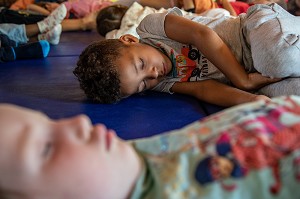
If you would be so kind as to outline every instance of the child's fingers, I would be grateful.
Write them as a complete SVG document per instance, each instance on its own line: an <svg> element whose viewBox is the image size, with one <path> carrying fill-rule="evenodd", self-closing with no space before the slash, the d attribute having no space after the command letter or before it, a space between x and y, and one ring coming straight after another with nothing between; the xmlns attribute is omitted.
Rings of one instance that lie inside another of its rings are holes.
<svg viewBox="0 0 300 199"><path fill-rule="evenodd" d="M264 95L257 95L254 100L254 101L261 100L267 101L271 101L271 98L268 97Z"/></svg>

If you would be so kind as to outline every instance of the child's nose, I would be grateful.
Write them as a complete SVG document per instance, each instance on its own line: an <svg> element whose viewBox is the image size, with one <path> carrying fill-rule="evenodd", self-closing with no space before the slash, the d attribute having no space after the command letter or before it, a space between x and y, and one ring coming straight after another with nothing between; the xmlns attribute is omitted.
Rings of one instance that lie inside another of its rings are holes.
<svg viewBox="0 0 300 199"><path fill-rule="evenodd" d="M75 121L74 121L77 125L77 135L80 139L84 140L88 140L90 136L91 130L91 122L89 118L85 115L79 115L74 118Z"/></svg>
<svg viewBox="0 0 300 199"><path fill-rule="evenodd" d="M63 131L63 133L67 134L72 137L79 140L86 141L90 138L90 135L92 128L91 122L89 118L85 115L79 115L74 117L73 117L66 120L61 123L61 131Z"/></svg>
<svg viewBox="0 0 300 199"><path fill-rule="evenodd" d="M152 79L157 79L159 75L158 72L157 68L154 66L150 68L149 74L149 78Z"/></svg>

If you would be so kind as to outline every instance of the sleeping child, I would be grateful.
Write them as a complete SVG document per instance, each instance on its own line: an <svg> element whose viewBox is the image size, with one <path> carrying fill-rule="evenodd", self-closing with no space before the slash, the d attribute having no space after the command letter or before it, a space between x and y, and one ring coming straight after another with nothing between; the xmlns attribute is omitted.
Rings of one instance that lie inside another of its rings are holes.
<svg viewBox="0 0 300 199"><path fill-rule="evenodd" d="M127 141L119 139L114 131L106 128L103 124L92 125L88 117L84 115L79 115L72 118L53 120L42 113L14 105L8 104L0 104L0 198L35 199L106 199L110 198L117 199L145 199L162 198L166 199L179 198L183 199L200 198L213 199L221 197L225 199L251 199L300 198L300 96L287 96L268 100L262 100L237 106L195 122L183 128L151 137Z"/></svg>
<svg viewBox="0 0 300 199"><path fill-rule="evenodd" d="M293 16L277 4L258 4L249 8L247 14L242 14L235 18L226 16L217 18L213 18L201 16L184 16L179 8L175 8L166 13L157 13L148 15L142 20L137 29L139 39L131 35L124 35L117 39L104 40L95 42L89 45L81 54L74 72L88 98L101 103L115 103L126 97L136 93L140 93L150 89L161 92L186 94L207 102L223 106L230 106L256 100L266 96L271 97L291 94L300 95L300 90L298 89L300 72L299 68L300 54L299 46L300 22L299 17Z"/></svg>

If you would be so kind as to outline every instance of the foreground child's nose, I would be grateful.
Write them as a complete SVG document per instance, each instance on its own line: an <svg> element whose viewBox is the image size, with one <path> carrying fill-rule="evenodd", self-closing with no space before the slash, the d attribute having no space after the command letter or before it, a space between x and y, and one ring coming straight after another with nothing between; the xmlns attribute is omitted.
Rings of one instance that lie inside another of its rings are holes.
<svg viewBox="0 0 300 199"><path fill-rule="evenodd" d="M77 139L84 140L88 140L90 136L90 134L92 127L90 119L85 115L79 115L68 119L64 121L62 121L60 130L64 132L65 133L70 134Z"/></svg>
<svg viewBox="0 0 300 199"><path fill-rule="evenodd" d="M91 128L91 122L89 118L85 115L79 115L74 118L75 122L77 125L77 135L80 139L87 140L89 139L92 126Z"/></svg>

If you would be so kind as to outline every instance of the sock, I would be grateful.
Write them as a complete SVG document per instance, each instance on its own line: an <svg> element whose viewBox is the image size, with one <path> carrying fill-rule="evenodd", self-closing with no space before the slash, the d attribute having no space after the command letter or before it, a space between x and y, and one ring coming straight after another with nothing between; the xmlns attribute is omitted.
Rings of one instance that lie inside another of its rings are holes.
<svg viewBox="0 0 300 199"><path fill-rule="evenodd" d="M47 32L43 34L39 34L38 36L38 40L47 40L50 44L55 45L57 45L58 44L60 40L60 36L62 31L62 27L61 24L59 24L54 27L54 28Z"/></svg>
<svg viewBox="0 0 300 199"><path fill-rule="evenodd" d="M6 47L1 47L1 51L0 49L1 54L1 58L0 60L4 62L13 61L17 58L16 57L13 47L8 46Z"/></svg>
<svg viewBox="0 0 300 199"><path fill-rule="evenodd" d="M48 17L43 20L39 22L37 22L38 28L39 26L40 33L44 33L48 31L58 24L60 24L65 17L66 17L67 11L66 7L63 3L53 11Z"/></svg>
<svg viewBox="0 0 300 199"><path fill-rule="evenodd" d="M47 56L50 50L50 46L48 42L49 41L42 40L41 41L30 43L18 46L13 48L15 54L15 58L16 60L23 59L32 59L48 57Z"/></svg>

